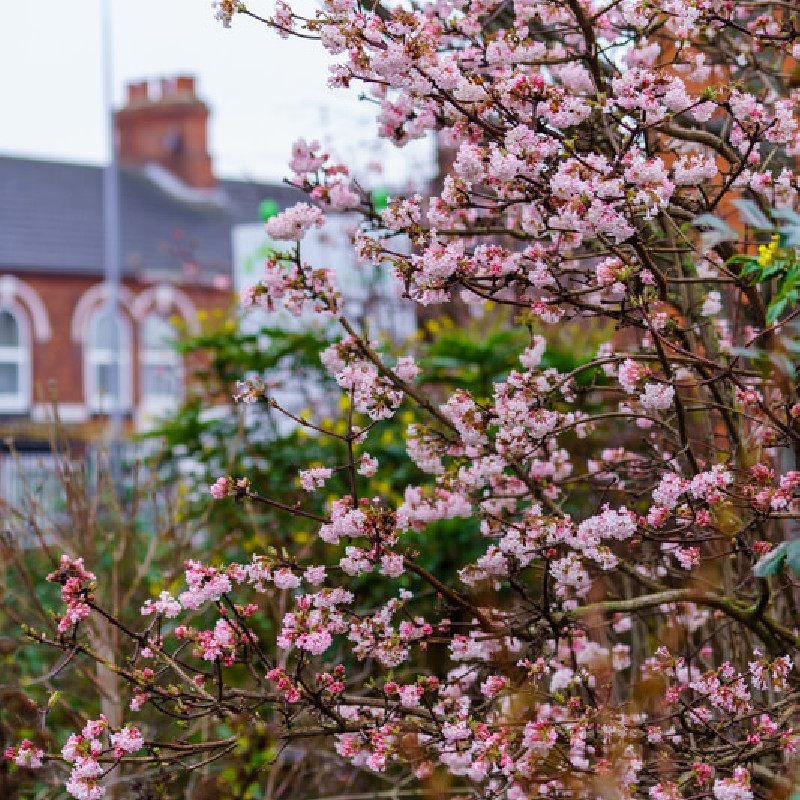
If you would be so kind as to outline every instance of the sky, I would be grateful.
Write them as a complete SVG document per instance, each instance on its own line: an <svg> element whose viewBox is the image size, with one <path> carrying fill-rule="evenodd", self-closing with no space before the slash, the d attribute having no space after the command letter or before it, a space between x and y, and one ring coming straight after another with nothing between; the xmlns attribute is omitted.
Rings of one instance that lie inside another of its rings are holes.
<svg viewBox="0 0 800 800"><path fill-rule="evenodd" d="M331 90L326 86L328 57L319 44L295 39L283 40L259 22L237 16L229 30L215 20L210 0L108 0L111 6L113 95L115 108L123 104L127 82L188 74L198 77L198 93L211 108L209 146L218 176L244 179L279 180L287 175L292 141L301 136L322 141L327 151L352 164L367 184L401 186L409 175L427 177L432 167L432 147L430 141L414 143L400 151L376 138L373 105L357 101L357 90ZM40 0L15 4L0 26L0 154L98 164L108 158L107 119L103 101L102 0ZM383 177L369 176L366 165L374 160L386 164ZM269 14L270 0L250 0L254 12Z"/></svg>

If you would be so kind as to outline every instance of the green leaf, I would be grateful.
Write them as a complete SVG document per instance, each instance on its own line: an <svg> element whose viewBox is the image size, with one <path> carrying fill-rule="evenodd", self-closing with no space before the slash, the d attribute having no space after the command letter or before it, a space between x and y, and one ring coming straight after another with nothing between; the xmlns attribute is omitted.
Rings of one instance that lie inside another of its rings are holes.
<svg viewBox="0 0 800 800"><path fill-rule="evenodd" d="M753 201L745 199L738 199L733 201L733 204L739 209L742 220L747 224L761 230L772 230L774 227L773 223L765 217L758 207Z"/></svg>
<svg viewBox="0 0 800 800"><path fill-rule="evenodd" d="M728 225L720 218L708 213L699 216L694 219L691 224L696 227L701 226L709 227L719 233L727 239L736 239L740 236L735 230Z"/></svg>
<svg viewBox="0 0 800 800"><path fill-rule="evenodd" d="M788 542L784 542L763 556L756 564L754 568L754 573L756 577L763 578L776 574L782 569L787 558Z"/></svg>
<svg viewBox="0 0 800 800"><path fill-rule="evenodd" d="M770 325L778 319L785 309L788 304L788 298L781 298L770 304L769 309L768 307L767 321Z"/></svg>
<svg viewBox="0 0 800 800"><path fill-rule="evenodd" d="M739 234L720 219L710 214L704 214L697 217L692 221L692 226L703 226L711 229L701 234L701 246L704 251L709 250L721 242L726 241L734 241L739 238Z"/></svg>
<svg viewBox="0 0 800 800"><path fill-rule="evenodd" d="M755 577L763 578L777 574L786 564L796 575L800 576L800 539L782 543L766 554L758 561L754 568Z"/></svg>
<svg viewBox="0 0 800 800"><path fill-rule="evenodd" d="M758 280L759 282L764 281L784 271L784 265L778 261L777 261L769 265L762 268L759 275Z"/></svg>
<svg viewBox="0 0 800 800"><path fill-rule="evenodd" d="M800 214L799 214L790 208L776 208L771 210L772 217L785 220L799 227L800 227Z"/></svg>
<svg viewBox="0 0 800 800"><path fill-rule="evenodd" d="M764 354L763 349L756 347L741 347L736 346L728 348L732 354L753 359L761 358Z"/></svg>
<svg viewBox="0 0 800 800"><path fill-rule="evenodd" d="M788 543L786 550L786 564L796 575L800 576L800 540L795 540Z"/></svg>

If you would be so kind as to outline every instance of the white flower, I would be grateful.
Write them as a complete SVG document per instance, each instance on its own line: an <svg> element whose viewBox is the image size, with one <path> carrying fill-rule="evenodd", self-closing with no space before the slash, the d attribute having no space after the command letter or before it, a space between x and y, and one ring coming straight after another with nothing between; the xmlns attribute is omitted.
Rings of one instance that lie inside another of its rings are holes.
<svg viewBox="0 0 800 800"><path fill-rule="evenodd" d="M719 291L711 291L706 297L701 308L701 314L704 316L710 317L718 315L722 311L721 296Z"/></svg>
<svg viewBox="0 0 800 800"><path fill-rule="evenodd" d="M668 385L650 382L646 384L644 393L640 395L640 401L645 408L651 410L663 410L670 407L673 401L675 393L674 388Z"/></svg>

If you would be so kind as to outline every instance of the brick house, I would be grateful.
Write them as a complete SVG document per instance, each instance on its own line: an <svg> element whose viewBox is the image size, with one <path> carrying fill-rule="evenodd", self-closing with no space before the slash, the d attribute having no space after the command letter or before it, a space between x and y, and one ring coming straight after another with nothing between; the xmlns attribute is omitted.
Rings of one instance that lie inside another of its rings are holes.
<svg viewBox="0 0 800 800"><path fill-rule="evenodd" d="M175 406L183 392L183 365L167 343L177 318L191 330L197 326L198 312L229 308L231 301L233 227L259 221L259 207L267 200L281 208L296 202L298 196L286 186L216 179L207 149L208 108L197 96L193 77L128 85L126 105L115 116L120 168L119 172L121 284L117 319L107 309L109 294L103 268L102 167L0 157L0 432L20 440L40 440L51 396L56 396L60 418L84 439L103 432L113 403L117 403L129 429L141 427L150 418Z"/></svg>

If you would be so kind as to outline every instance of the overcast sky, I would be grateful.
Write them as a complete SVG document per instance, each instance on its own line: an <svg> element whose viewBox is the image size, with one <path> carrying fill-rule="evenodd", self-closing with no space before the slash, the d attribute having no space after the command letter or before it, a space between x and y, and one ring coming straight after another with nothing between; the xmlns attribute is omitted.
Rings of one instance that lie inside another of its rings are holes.
<svg viewBox="0 0 800 800"><path fill-rule="evenodd" d="M198 92L211 108L210 147L217 172L224 177L278 179L287 176L290 145L299 135L321 139L329 150L350 161L384 160L395 149L377 141L372 106L357 100L357 94L327 89L327 56L317 43L282 39L255 21L238 17L227 31L214 18L210 0L111 0L113 27L113 66L115 106L122 104L126 82L185 74L198 76ZM0 26L0 154L102 164L107 155L106 120L103 105L101 0L41 0L22 2L9 3ZM419 143L389 157L386 182L397 184L403 174L420 175L430 171L431 143ZM271 3L251 0L252 9L268 13Z"/></svg>

